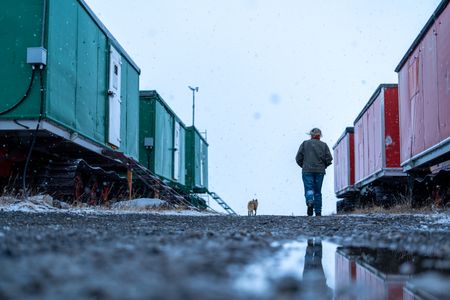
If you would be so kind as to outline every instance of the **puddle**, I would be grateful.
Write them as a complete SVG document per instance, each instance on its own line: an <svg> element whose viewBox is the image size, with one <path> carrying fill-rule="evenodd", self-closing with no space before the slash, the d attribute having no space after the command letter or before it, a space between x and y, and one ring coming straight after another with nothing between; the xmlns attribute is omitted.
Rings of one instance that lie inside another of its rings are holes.
<svg viewBox="0 0 450 300"><path fill-rule="evenodd" d="M450 299L450 260L445 260L386 249L349 247L344 247L316 238L302 241L297 241L272 245L281 249L276 255L246 267L244 271L240 273L235 282L235 289L262 299L284 298L289 299L384 299L395 300L432 299Z"/></svg>

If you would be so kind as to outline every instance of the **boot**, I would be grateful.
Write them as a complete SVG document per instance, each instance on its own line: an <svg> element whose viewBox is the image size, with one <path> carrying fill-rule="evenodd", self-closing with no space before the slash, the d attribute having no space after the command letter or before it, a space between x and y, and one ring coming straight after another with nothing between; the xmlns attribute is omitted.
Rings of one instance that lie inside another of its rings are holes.
<svg viewBox="0 0 450 300"><path fill-rule="evenodd" d="M308 204L307 209L307 215L309 216L313 216L313 204Z"/></svg>
<svg viewBox="0 0 450 300"><path fill-rule="evenodd" d="M316 215L317 216L321 216L321 212L316 212L315 216Z"/></svg>

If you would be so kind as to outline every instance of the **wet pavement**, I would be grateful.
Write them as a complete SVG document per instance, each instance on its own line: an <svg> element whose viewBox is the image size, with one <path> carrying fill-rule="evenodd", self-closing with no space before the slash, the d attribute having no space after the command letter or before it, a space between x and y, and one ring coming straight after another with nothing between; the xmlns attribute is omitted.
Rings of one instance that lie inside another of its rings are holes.
<svg viewBox="0 0 450 300"><path fill-rule="evenodd" d="M450 215L388 215L304 217L262 216L252 217L204 216L164 216L144 214L92 214L0 212L0 299L281 299L450 299Z"/></svg>

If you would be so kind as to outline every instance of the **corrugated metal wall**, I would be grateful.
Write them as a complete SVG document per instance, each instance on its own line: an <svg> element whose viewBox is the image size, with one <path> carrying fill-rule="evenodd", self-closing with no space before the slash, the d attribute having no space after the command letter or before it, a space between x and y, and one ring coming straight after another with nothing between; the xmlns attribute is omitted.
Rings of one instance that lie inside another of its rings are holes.
<svg viewBox="0 0 450 300"><path fill-rule="evenodd" d="M433 23L399 70L399 88L401 155L401 164L405 163L411 158L432 147L450 136L450 91L449 87L450 62L450 6L447 6L438 18Z"/></svg>

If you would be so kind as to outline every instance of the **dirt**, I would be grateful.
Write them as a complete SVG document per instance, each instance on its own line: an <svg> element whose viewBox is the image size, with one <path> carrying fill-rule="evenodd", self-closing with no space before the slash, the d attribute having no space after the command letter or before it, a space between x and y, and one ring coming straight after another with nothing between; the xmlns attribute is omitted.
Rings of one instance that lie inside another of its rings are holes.
<svg viewBox="0 0 450 300"><path fill-rule="evenodd" d="M293 299L299 296L298 291L290 289L289 281L280 278L280 282L273 282L268 293L257 297L235 286L236 276L250 264L273 255L280 250L281 243L308 237L321 237L342 245L355 246L382 247L450 259L450 215L386 215L299 217L277 216L238 217L224 216L167 216L144 214L125 214L97 215L93 214L0 212L0 299L211 299Z"/></svg>

